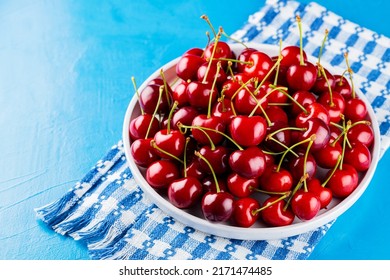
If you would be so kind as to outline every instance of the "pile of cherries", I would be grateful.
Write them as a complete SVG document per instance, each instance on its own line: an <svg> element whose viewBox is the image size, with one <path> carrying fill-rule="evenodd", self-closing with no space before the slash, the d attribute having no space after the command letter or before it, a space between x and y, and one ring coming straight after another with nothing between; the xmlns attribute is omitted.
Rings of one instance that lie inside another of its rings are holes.
<svg viewBox="0 0 390 280"><path fill-rule="evenodd" d="M135 162L144 172L146 180L156 191L166 196L174 206L184 209L200 207L205 219L214 222L228 222L239 227L250 227L259 220L269 226L283 226L291 224L297 216L302 221L313 219L320 210L326 208L333 198L345 198L355 190L371 162L371 148L374 138L372 127L367 118L367 109L365 104L355 93L351 71L346 54L347 70L339 75L330 72L320 64L323 42L317 63L309 62L302 46L301 18L297 17L300 36L300 46L280 47L279 56L272 57L258 49L246 47L236 55L228 43L221 40L224 33L221 27L217 33L206 16L202 16L209 24L214 36L204 49L196 48L190 49L181 56L176 65L177 78L172 85L168 84L161 69L161 77L151 80L139 93L134 82L142 114L131 120L129 129L132 156Z"/></svg>

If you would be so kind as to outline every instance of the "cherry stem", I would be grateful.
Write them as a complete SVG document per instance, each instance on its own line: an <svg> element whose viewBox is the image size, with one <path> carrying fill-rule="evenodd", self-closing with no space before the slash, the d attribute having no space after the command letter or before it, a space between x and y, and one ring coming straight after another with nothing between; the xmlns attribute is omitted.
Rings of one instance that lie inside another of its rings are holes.
<svg viewBox="0 0 390 280"><path fill-rule="evenodd" d="M327 186L326 185L334 174L341 162L342 156L340 155L339 154L336 164L332 170L332 171L327 178L321 185L323 187Z"/></svg>
<svg viewBox="0 0 390 280"><path fill-rule="evenodd" d="M202 15L201 18L202 19L206 21L212 31L214 35L215 38L217 35L214 28L211 23L207 15Z"/></svg>
<svg viewBox="0 0 390 280"><path fill-rule="evenodd" d="M277 66L276 75L275 73L274 83L273 83L276 87L278 80L278 76L280 69L280 62ZM282 54L281 56L282 48L282 39L280 39L279 42L279 51L278 60L281 59L282 59Z"/></svg>
<svg viewBox="0 0 390 280"><path fill-rule="evenodd" d="M226 32L221 33L228 39L233 41L242 45L247 49L248 49L248 46L243 43L243 42L239 40L234 38L234 37L229 36Z"/></svg>
<svg viewBox="0 0 390 280"><path fill-rule="evenodd" d="M231 97L232 98L230 98L232 102L233 100L240 91L250 83L254 81L253 80L252 78L250 79L244 83L245 82L240 81L240 86L234 93Z"/></svg>
<svg viewBox="0 0 390 280"><path fill-rule="evenodd" d="M217 193L221 192L220 191L220 188L218 182L218 180L215 173L213 168L210 162L202 155L197 151L195 151L194 154L198 157L202 159L208 166L209 167L212 174L213 178L214 179Z"/></svg>
<svg viewBox="0 0 390 280"><path fill-rule="evenodd" d="M211 67L214 56L217 48L218 42L221 36L220 34L221 30L215 36L214 44L213 46L213 50L211 56L211 58L208 63L205 75L202 81L203 84L206 83L206 80ZM214 33L216 32L214 31L213 31Z"/></svg>
<svg viewBox="0 0 390 280"><path fill-rule="evenodd" d="M150 142L150 145L155 149L163 153L164 154L169 156L174 159L178 161L182 164L184 164L183 160L182 160L174 155L164 150L159 147L158 146L153 138Z"/></svg>
<svg viewBox="0 0 390 280"><path fill-rule="evenodd" d="M306 167L308 155L311 147L316 137L316 136L314 133L311 138L312 138L308 145L308 146L305 153L304 162L303 171L303 175L306 175L307 173L307 165ZM306 178L303 182L304 186L304 191L306 192L308 191L307 186L307 182Z"/></svg>
<svg viewBox="0 0 390 280"><path fill-rule="evenodd" d="M187 147L190 140L190 137L187 137L186 140L184 149L183 162L183 173L185 174L183 174L186 179L187 177Z"/></svg>
<svg viewBox="0 0 390 280"><path fill-rule="evenodd" d="M342 156L340 166L340 170L342 170L343 162L345 153L347 138L347 133L351 126L351 122L352 121L348 120L345 130L343 142L342 151Z"/></svg>
<svg viewBox="0 0 390 280"><path fill-rule="evenodd" d="M193 129L199 129L203 130L210 131L217 133L223 136L233 143L239 150L244 150L239 144L234 141L231 137L224 133L220 131L214 129L198 126L189 126L179 123L178 122L178 126L181 127Z"/></svg>
<svg viewBox="0 0 390 280"><path fill-rule="evenodd" d="M163 86L160 86L159 89L159 94L156 106L154 111L150 122L149 123L147 131L145 137L145 139L147 139L149 135L154 118L155 114L156 115L161 101L163 89Z"/></svg>
<svg viewBox="0 0 390 280"><path fill-rule="evenodd" d="M271 191L267 191L254 187L250 186L249 188L250 190L265 194L272 195L289 195L290 193L290 191L281 192Z"/></svg>
<svg viewBox="0 0 390 280"><path fill-rule="evenodd" d="M297 24L298 24L299 33L300 49L300 64L301 66L305 64L304 62L303 51L303 41L302 36L303 38L302 32L302 28L301 19L299 15L296 15Z"/></svg>
<svg viewBox="0 0 390 280"><path fill-rule="evenodd" d="M308 112L304 106L302 105L285 91L283 89L279 89L279 92L283 93L284 95L294 103L306 114L308 114ZM271 88L275 88L275 86L271 85L270 86Z"/></svg>
<svg viewBox="0 0 390 280"><path fill-rule="evenodd" d="M209 31L206 31L206 35L208 39L207 42L207 43L204 49L205 49L209 46L210 42L211 42L210 35ZM203 50L201 57L203 58L204 56L204 52Z"/></svg>
<svg viewBox="0 0 390 280"><path fill-rule="evenodd" d="M167 123L167 133L170 134L171 130L171 122L172 116L174 111L178 105L178 101L175 101L173 104L168 116Z"/></svg>
<svg viewBox="0 0 390 280"><path fill-rule="evenodd" d="M282 128L281 128L273 132L268 134L266 138L266 140L270 138L280 132L288 130L305 131L306 129L306 128L290 127L284 127Z"/></svg>
<svg viewBox="0 0 390 280"><path fill-rule="evenodd" d="M350 77L351 85L351 92L352 98L355 98L356 96L355 89L353 81L353 71L350 66L348 58L348 54L347 51L344 55L345 61L346 61L347 69L348 72Z"/></svg>
<svg viewBox="0 0 390 280"><path fill-rule="evenodd" d="M317 64L319 69L323 76L327 84L329 92L330 98L330 102L329 106L332 107L336 106L335 105L333 101L333 95L330 82L329 81L326 75L324 68L321 66L323 65Z"/></svg>
<svg viewBox="0 0 390 280"><path fill-rule="evenodd" d="M339 79L338 84L340 87L343 83L344 78L345 79L344 75L348 72L348 67L347 69L343 71L342 75L340 77L340 81Z"/></svg>
<svg viewBox="0 0 390 280"><path fill-rule="evenodd" d="M267 140L270 140L275 142L287 150L290 148L283 143L276 139L272 137L268 137L270 138L267 138ZM295 156L298 157L298 156L293 150L289 151ZM281 151L283 152L277 153L278 154L282 154L286 151Z"/></svg>
<svg viewBox="0 0 390 280"><path fill-rule="evenodd" d="M228 73L231 77L233 82L236 82L236 78L232 68L233 62L229 61L228 60L227 70L226 68L226 73Z"/></svg>
<svg viewBox="0 0 390 280"><path fill-rule="evenodd" d="M319 52L317 64L320 64L320 60L322 56L324 46L328 36L328 29L325 29L325 33L324 38L321 45ZM318 76L320 76L319 74ZM319 73L320 75L320 72Z"/></svg>
<svg viewBox="0 0 390 280"><path fill-rule="evenodd" d="M210 118L211 116L212 99L214 90L215 88L216 82L218 78L219 73L221 68L221 64L219 61L217 64L217 68L216 73L214 77L213 83L211 89L209 98L208 109L207 118Z"/></svg>
<svg viewBox="0 0 390 280"><path fill-rule="evenodd" d="M287 193L281 196L277 199L266 205L262 207L252 211L252 215L254 215L254 216L258 214L258 213L271 206L286 198L290 195L290 192L287 192ZM285 211L285 209L282 210Z"/></svg>
<svg viewBox="0 0 390 280"><path fill-rule="evenodd" d="M209 62L210 60L217 61L223 61L234 62L238 63L252 66L253 64L253 62L246 61L230 58L226 58L220 57L222 58L210 58L205 61Z"/></svg>
<svg viewBox="0 0 390 280"><path fill-rule="evenodd" d="M220 102L222 107L222 112L226 112L227 111L224 103L225 96L224 92L225 90L224 87L221 91L220 95L222 95L218 98L218 102Z"/></svg>
<svg viewBox="0 0 390 280"><path fill-rule="evenodd" d="M307 142L314 141L316 136L315 133L308 138L306 139L296 143L288 148L283 154L279 162L277 169L277 171L279 171L284 160L284 159L288 152L292 152L292 149L299 145L303 144Z"/></svg>
<svg viewBox="0 0 390 280"><path fill-rule="evenodd" d="M256 88L255 92L258 92L261 87L264 83L269 77L276 68L277 67L279 66L281 61L283 58L283 56L279 55L278 59L277 60L260 83Z"/></svg>
<svg viewBox="0 0 390 280"><path fill-rule="evenodd" d="M166 80L163 69L160 70L160 75L163 81L165 92L166 97L168 104L168 106L171 106L171 101L169 95L168 88Z"/></svg>
<svg viewBox="0 0 390 280"><path fill-rule="evenodd" d="M180 122L178 122L177 125L178 126L181 133L184 134L185 134L187 129L197 129L204 133L204 134L207 138L209 141L211 150L213 150L214 151L216 147L211 138L205 130L206 128L199 126L187 126L183 124ZM182 129L183 127L184 129L184 130Z"/></svg>
<svg viewBox="0 0 390 280"><path fill-rule="evenodd" d="M131 79L135 92L137 96L138 102L140 101L140 96L136 83L135 79L132 75ZM141 114L144 115L145 113L141 105L139 106L140 108Z"/></svg>
<svg viewBox="0 0 390 280"><path fill-rule="evenodd" d="M286 211L290 203L292 198L295 194L301 187L303 182L308 178L308 174L304 174L300 179L297 184L294 188L290 195L286 204L283 209L285 211Z"/></svg>

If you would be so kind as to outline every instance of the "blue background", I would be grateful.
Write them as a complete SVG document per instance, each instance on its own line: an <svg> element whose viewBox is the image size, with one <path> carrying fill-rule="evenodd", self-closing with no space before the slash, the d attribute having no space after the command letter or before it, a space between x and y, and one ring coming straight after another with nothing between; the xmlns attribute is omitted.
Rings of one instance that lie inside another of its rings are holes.
<svg viewBox="0 0 390 280"><path fill-rule="evenodd" d="M200 15L207 13L216 26L222 25L227 33L232 33L243 26L248 17L264 5L264 1L243 0L239 1L166 1L161 0L129 1L90 1L68 0L56 1L40 0L10 1L2 0L0 4L0 208L0 259L89 259L85 245L54 233L37 220L33 209L59 198L77 181L120 139L124 113L133 93L130 77L135 76L139 84L159 67L194 46L203 47L205 43L205 32L208 28L204 21L199 19ZM390 259L390 246L388 240L390 233L388 191L385 183L390 157L389 151L382 159L371 184L359 201L338 219L311 255L310 259ZM389 1L317 1L322 5L348 19L384 35L390 36L388 12L390 8Z"/></svg>

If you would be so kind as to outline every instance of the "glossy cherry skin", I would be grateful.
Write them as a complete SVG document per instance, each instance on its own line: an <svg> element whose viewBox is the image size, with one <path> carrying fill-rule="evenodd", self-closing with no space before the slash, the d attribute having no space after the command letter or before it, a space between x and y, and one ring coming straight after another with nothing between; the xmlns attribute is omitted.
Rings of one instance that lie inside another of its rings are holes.
<svg viewBox="0 0 390 280"><path fill-rule="evenodd" d="M237 60L242 61L248 61L250 56L253 52L257 51L256 49L252 48L246 48L238 55ZM236 67L238 72L244 72L245 66L246 64L241 63L237 63Z"/></svg>
<svg viewBox="0 0 390 280"><path fill-rule="evenodd" d="M348 196L355 190L358 185L358 174L355 168L348 164L343 164L341 170L337 168L333 175L328 182L327 185L331 190L334 197L340 198L344 198ZM327 177L329 176L331 171L328 171Z"/></svg>
<svg viewBox="0 0 390 280"><path fill-rule="evenodd" d="M293 179L291 173L287 170L281 167L279 171L278 172L276 167L275 165L273 166L268 166L260 178L260 181L261 189L266 191L273 192L283 192L290 191L292 187L293 183Z"/></svg>
<svg viewBox="0 0 390 280"><path fill-rule="evenodd" d="M222 41L218 41L217 44L214 54L214 56L212 57L215 44L216 43L212 43L207 46L204 52L204 57L206 60L212 58L216 59L220 58L227 59L233 58L233 55L230 47L227 43ZM225 60L220 62L224 68L226 67L228 62ZM217 59L213 63L217 64Z"/></svg>
<svg viewBox="0 0 390 280"><path fill-rule="evenodd" d="M295 181L299 181L302 176L304 175L305 157L304 153L300 152L298 157L292 156L290 161L289 162L288 166L292 176L295 180ZM311 153L309 153L307 157L306 166L306 174L308 174L308 179L310 179L314 177L316 173L317 169L317 164L315 160L315 159Z"/></svg>
<svg viewBox="0 0 390 280"><path fill-rule="evenodd" d="M178 107L183 107L189 105L189 103L188 96L186 90L189 82L182 80L173 88L172 95L172 99L178 103Z"/></svg>
<svg viewBox="0 0 390 280"><path fill-rule="evenodd" d="M237 200L236 200L233 213L232 218L237 226L243 227L246 228L250 227L256 222L258 218L258 213L255 211L260 208L259 202L255 199L250 197L244 197L246 198L241 198Z"/></svg>
<svg viewBox="0 0 390 280"><path fill-rule="evenodd" d="M345 100L347 100L352 97L351 92L352 94L351 86L346 78L341 76L342 75L334 75L335 80L334 89L335 91L339 93L343 96Z"/></svg>
<svg viewBox="0 0 390 280"><path fill-rule="evenodd" d="M243 177L236 173L231 173L227 178L227 187L230 193L237 197L241 198L243 197L247 197L253 192L253 188L257 188L258 186L258 182L257 178L247 178Z"/></svg>
<svg viewBox="0 0 390 280"><path fill-rule="evenodd" d="M293 90L304 90L309 91L313 86L316 80L317 74L317 68L311 63L307 61L306 61L304 65L298 64L291 65L288 69L286 75L287 80L289 88Z"/></svg>
<svg viewBox="0 0 390 280"><path fill-rule="evenodd" d="M237 173L241 176L248 178L256 178L260 176L264 172L265 166L265 158L264 154L261 149L256 146L252 146L243 150L237 150L231 153L229 157L229 164L232 170Z"/></svg>
<svg viewBox="0 0 390 280"><path fill-rule="evenodd" d="M186 168L186 172L188 177L193 177L199 180L202 180L207 174L203 169L199 161L197 156L187 163ZM184 169L182 172L182 176L184 177Z"/></svg>
<svg viewBox="0 0 390 280"><path fill-rule="evenodd" d="M254 85L248 84L246 88L242 88L237 94L234 99L234 107L237 114L248 115L255 109L255 114L262 115L262 110L261 108L265 109L268 105L268 100L265 96L266 93L265 90L256 91ZM258 107L258 103L260 103L259 105Z"/></svg>
<svg viewBox="0 0 390 280"><path fill-rule="evenodd" d="M171 129L168 133L168 129L163 129L156 133L154 137L155 144L162 150L176 157L180 158L183 154L186 141L184 135L180 131ZM155 149L156 154L163 158L172 159L172 157L162 152L157 149Z"/></svg>
<svg viewBox="0 0 390 280"><path fill-rule="evenodd" d="M247 74L249 77L256 78L260 81L262 81L271 69L273 65L273 62L271 58L266 54L260 51L255 51L250 54L250 55L247 61L251 63L252 64L246 64L244 68L243 73Z"/></svg>
<svg viewBox="0 0 390 280"><path fill-rule="evenodd" d="M330 132L329 128L322 120L317 118L307 120L302 127L307 129L304 132L299 134L299 141L302 141L309 138L315 133L316 137L312 144L311 149L312 151L316 151L323 148L329 141L330 137ZM307 141L306 143L301 146L307 147L308 143Z"/></svg>
<svg viewBox="0 0 390 280"><path fill-rule="evenodd" d="M283 57L280 64L283 67L288 67L295 64L299 64L301 56L300 55L300 49L298 46L294 46L290 45L292 46L287 46L282 49L281 54ZM305 61L307 60L307 56L305 52L303 50L303 60Z"/></svg>
<svg viewBox="0 0 390 280"><path fill-rule="evenodd" d="M342 148L340 142L340 140L333 144L334 139L334 138L328 142L323 148L316 151L313 154L314 157L318 166L323 167L321 168L331 169L337 164L339 156L341 156L342 152Z"/></svg>
<svg viewBox="0 0 390 280"><path fill-rule="evenodd" d="M312 93L311 92L302 90L298 90L292 94L292 98L298 103L304 107L313 103L316 102L316 96ZM303 112L303 110L294 102L290 102L292 103L290 112L291 112L293 116L297 116L299 114Z"/></svg>
<svg viewBox="0 0 390 280"><path fill-rule="evenodd" d="M266 135L267 131L267 125L266 121L263 117L259 116L250 116L240 115L233 118L230 123L228 129L233 140L239 145L246 147L259 145L264 139Z"/></svg>
<svg viewBox="0 0 390 280"><path fill-rule="evenodd" d="M312 179L307 181L307 185L308 191L316 195L319 200L321 205L321 209L325 208L329 205L332 200L333 196L332 197L332 192L329 188L322 186L321 182L316 178L312 178Z"/></svg>
<svg viewBox="0 0 390 280"><path fill-rule="evenodd" d="M297 127L303 127L305 122L309 119L316 118L321 119L325 124L329 125L331 119L330 118L329 111L321 104L317 102L313 103L305 106L306 112L302 112L298 114L295 120L295 123Z"/></svg>
<svg viewBox="0 0 390 280"><path fill-rule="evenodd" d="M197 75L197 80L200 81L205 81L211 84L215 81L215 77L216 79L216 84L220 86L221 85L226 81L227 77L226 73L225 73L224 69L220 68L219 71L216 64L211 64L210 69L208 65L210 63L206 62L205 62L198 68ZM218 76L216 77L217 73L218 70ZM207 69L209 69L208 71L207 73Z"/></svg>
<svg viewBox="0 0 390 280"><path fill-rule="evenodd" d="M193 81L188 84L186 91L188 96L188 100L190 105L198 110L207 110L210 100L210 95L211 97L211 103L214 104L214 103L217 99L218 93L215 87L212 91L212 84L210 83L204 83L197 81Z"/></svg>
<svg viewBox="0 0 390 280"><path fill-rule="evenodd" d="M232 109L231 103L229 99L223 98L225 99L220 100L214 104L214 105L211 111L212 116L214 116L220 118L225 125L228 125L230 123L231 119L233 119L235 115Z"/></svg>
<svg viewBox="0 0 390 280"><path fill-rule="evenodd" d="M131 143L131 154L136 164L142 167L148 167L150 164L159 159L159 158L152 147L151 146L151 142L152 138L147 138L149 139L138 139Z"/></svg>
<svg viewBox="0 0 390 280"><path fill-rule="evenodd" d="M175 206L182 209L185 208L189 208L196 204L200 199L203 193L203 189L201 184L197 178L191 177L184 177L186 178L181 178L174 181L168 186L168 198L171 203Z"/></svg>
<svg viewBox="0 0 390 280"><path fill-rule="evenodd" d="M318 73L316 81L311 90L318 95L329 90L329 88L328 83L329 83L332 90L334 89L335 83L335 79L333 75L326 69L324 67L324 71L326 75L327 81L320 70Z"/></svg>
<svg viewBox="0 0 390 280"><path fill-rule="evenodd" d="M369 149L363 144L359 142L353 142L355 143L351 143L352 147L351 149L347 146L345 153L344 162L352 166L359 172L365 171L369 169L371 162L371 154Z"/></svg>
<svg viewBox="0 0 390 280"><path fill-rule="evenodd" d="M291 142L291 130L282 130L273 135L272 134L272 138L266 137L265 141L263 141L264 146L268 149L273 152L280 152L284 151L290 146ZM277 121L272 123L272 125L267 128L267 134L270 135L270 134L282 129L288 127L288 124L284 122L280 121Z"/></svg>
<svg viewBox="0 0 390 280"><path fill-rule="evenodd" d="M168 91L168 97L164 88L159 104L158 101L160 93L160 86L162 85L156 84L149 84L140 92L140 96L139 99L140 105L146 113L151 114L153 114L157 106L158 106L158 112L161 113L168 113L169 111L169 103L172 98L171 95L172 94L170 88Z"/></svg>
<svg viewBox="0 0 390 280"><path fill-rule="evenodd" d="M354 122L358 121L363 120L366 118L367 114L367 108L365 103L362 99L358 98L352 98L348 100L347 99L345 107L344 114L347 120L350 120Z"/></svg>
<svg viewBox="0 0 390 280"><path fill-rule="evenodd" d="M349 129L347 133L348 139L351 142L359 142L367 146L367 147L371 147L371 146L374 141L374 134L373 130L371 126L363 123L359 123L359 124L354 125Z"/></svg>
<svg viewBox="0 0 390 280"><path fill-rule="evenodd" d="M234 80L233 77L228 77L228 79L223 83L222 87L224 92L225 98L229 99L233 98L232 97L236 92L238 90L241 88L241 82L246 83L249 81L250 77L243 73L236 73L234 76Z"/></svg>
<svg viewBox="0 0 390 280"><path fill-rule="evenodd" d="M177 124L180 122L182 124L190 126L192 123L194 118L199 115L199 112L194 108L190 106L184 106L180 108L174 113L172 117L171 124L174 129L178 129L178 128Z"/></svg>
<svg viewBox="0 0 390 280"><path fill-rule="evenodd" d="M234 208L234 197L230 193L226 192L207 192L202 199L201 206L202 212L206 220L214 222L223 222L229 220L232 215Z"/></svg>
<svg viewBox="0 0 390 280"><path fill-rule="evenodd" d="M331 123L332 122L338 123L341 119L341 114L343 114L345 109L345 101L343 97L338 93L334 91L332 93L332 99L330 94L328 91L322 93L316 101L320 103L328 110L330 119ZM333 105L330 101L333 100Z"/></svg>
<svg viewBox="0 0 390 280"><path fill-rule="evenodd" d="M206 128L222 132L226 131L225 130L225 126L223 122L220 118L215 116L207 117L207 115L201 114L193 118L192 126L193 126L192 130L192 134L194 138L199 144L204 145L210 145L210 139L216 145L220 143L224 139L223 135L214 131L206 130L202 130L201 128ZM200 129L195 128L200 127Z"/></svg>
<svg viewBox="0 0 390 280"><path fill-rule="evenodd" d="M155 189L166 189L172 182L180 177L180 173L179 169L176 164L169 160L158 160L149 165L149 167L147 168L145 177L147 182Z"/></svg>
<svg viewBox="0 0 390 280"><path fill-rule="evenodd" d="M200 148L199 152L211 165L216 175L220 175L228 171L229 167L229 152L227 148L223 146L216 146L214 150L209 146L202 146L204 147ZM198 158L201 167L204 171L207 174L211 174L212 172L206 162L201 158Z"/></svg>
<svg viewBox="0 0 390 280"><path fill-rule="evenodd" d="M262 219L267 225L274 226L286 226L291 224L294 220L295 216L290 207L288 207L285 211L284 208L287 203L283 200L276 202L275 201L280 198L276 196L272 196L265 200L261 207L267 207L261 211L261 215Z"/></svg>
<svg viewBox="0 0 390 280"><path fill-rule="evenodd" d="M313 193L309 192L306 192L302 190L298 190L293 196L291 202L291 206L294 213L298 218L305 221L310 220L316 216L319 211L321 207L321 205L320 201L317 196Z"/></svg>
<svg viewBox="0 0 390 280"><path fill-rule="evenodd" d="M270 86L272 85L275 87L281 87L281 85L274 85L269 81L265 81L261 87L261 91L262 89L267 95L267 99L269 103L287 103L288 101L288 97L282 91L278 90L276 90Z"/></svg>
<svg viewBox="0 0 390 280"><path fill-rule="evenodd" d="M159 130L159 123L157 119L157 118L150 114L143 114L138 116L130 121L129 130L129 135L131 140L141 139L145 138L148 130L149 125L151 122L151 126L150 128L148 137L153 137Z"/></svg>
<svg viewBox="0 0 390 280"><path fill-rule="evenodd" d="M265 110L265 112L269 119L272 123L278 122L285 123L287 124L289 120L289 116L287 114L285 110L278 106L268 106Z"/></svg>
<svg viewBox="0 0 390 280"><path fill-rule="evenodd" d="M185 81L189 81L187 80L193 81L197 79L197 73L198 69L205 61L205 59L200 56L191 54L186 54L181 57L176 65L176 73L178 77Z"/></svg>
<svg viewBox="0 0 390 280"><path fill-rule="evenodd" d="M213 176L211 175L207 175L209 176L204 177L201 182L203 189L203 193L212 192L217 192L217 189L215 181ZM228 191L226 180L220 176L217 178L218 185L220 192Z"/></svg>

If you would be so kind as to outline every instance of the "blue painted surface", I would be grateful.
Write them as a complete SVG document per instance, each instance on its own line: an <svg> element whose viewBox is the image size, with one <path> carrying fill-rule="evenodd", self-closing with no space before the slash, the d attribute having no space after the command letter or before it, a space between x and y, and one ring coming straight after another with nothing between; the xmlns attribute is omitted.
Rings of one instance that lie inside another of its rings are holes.
<svg viewBox="0 0 390 280"><path fill-rule="evenodd" d="M192 47L203 47L206 41L205 32L209 27L198 16L207 13L216 26L222 25L227 33L231 33L242 26L249 16L263 5L264 1L234 1L162 1L158 0L132 1L75 1L22 0L0 2L0 140L0 259L89 259L84 245L56 234L37 221L33 209L58 198L88 171L121 136L122 120L133 91L130 77L134 75L139 83L162 65ZM359 201L336 222L311 255L311 259L390 259L388 238L390 231L386 175L390 161L389 151L381 161L372 183ZM388 14L389 1L369 1L357 0L351 8L350 1L317 1L323 5L350 20L390 37Z"/></svg>

